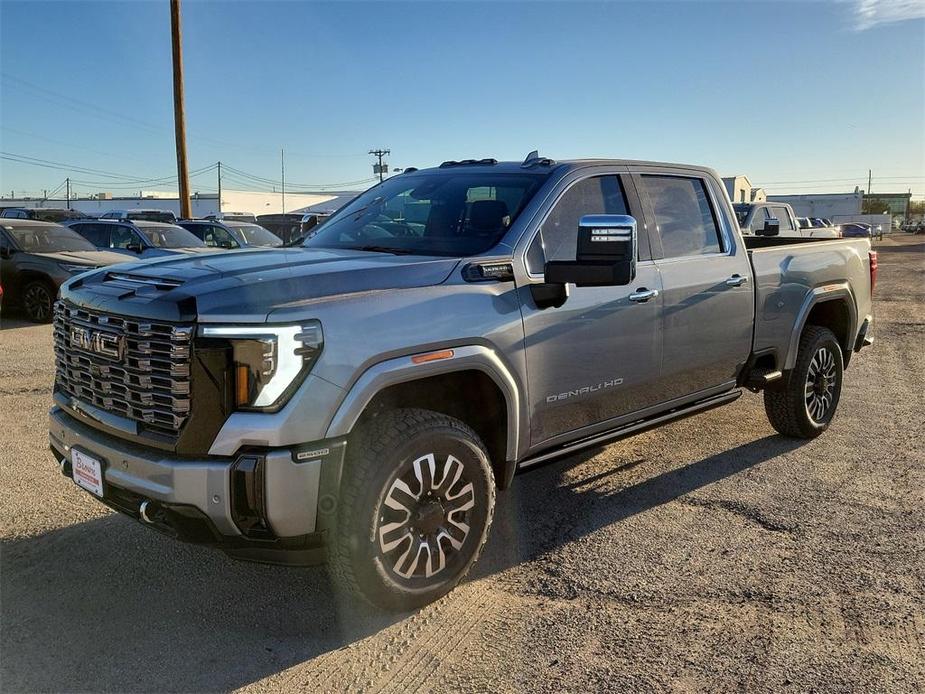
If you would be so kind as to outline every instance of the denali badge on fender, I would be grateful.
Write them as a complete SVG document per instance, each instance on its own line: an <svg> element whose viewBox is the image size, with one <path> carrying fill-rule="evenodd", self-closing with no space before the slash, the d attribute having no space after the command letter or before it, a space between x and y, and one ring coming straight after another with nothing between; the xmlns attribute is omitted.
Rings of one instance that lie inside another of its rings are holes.
<svg viewBox="0 0 925 694"><path fill-rule="evenodd" d="M120 359L123 353L124 345L124 337L114 334L90 330L82 327L72 326L70 330L70 340L72 345L81 350L99 354L116 359Z"/></svg>

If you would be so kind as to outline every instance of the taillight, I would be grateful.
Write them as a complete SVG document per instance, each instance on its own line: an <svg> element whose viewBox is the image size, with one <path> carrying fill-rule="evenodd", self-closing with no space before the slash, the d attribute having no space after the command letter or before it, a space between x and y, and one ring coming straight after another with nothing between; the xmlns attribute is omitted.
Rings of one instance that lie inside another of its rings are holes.
<svg viewBox="0 0 925 694"><path fill-rule="evenodd" d="M876 285L878 271L878 252L871 250L869 252L870 282L871 293Z"/></svg>

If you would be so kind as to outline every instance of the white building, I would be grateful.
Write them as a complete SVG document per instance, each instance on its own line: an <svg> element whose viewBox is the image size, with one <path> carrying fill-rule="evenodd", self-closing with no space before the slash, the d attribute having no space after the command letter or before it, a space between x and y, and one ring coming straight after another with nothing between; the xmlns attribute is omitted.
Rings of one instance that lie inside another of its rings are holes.
<svg viewBox="0 0 925 694"><path fill-rule="evenodd" d="M852 193L799 194L795 195L767 195L768 202L781 202L790 204L797 216L804 217L814 217L832 219L837 218L844 219L860 215L862 210L863 193L858 190Z"/></svg>
<svg viewBox="0 0 925 694"><path fill-rule="evenodd" d="M256 215L283 212L298 212L307 208L322 209L335 209L359 193L351 191L286 193L284 211L282 195L278 193L264 193L223 189L220 207L216 193L194 193L191 197L192 217L202 217L221 212L248 212ZM176 192L141 191L139 196L115 197L108 193L100 193L89 198L71 199L69 204L71 208L92 216L99 216L109 211L145 208L173 211L178 217L180 213L179 197ZM68 202L63 198L48 199L34 198L17 199L3 198L0 202L3 206L31 208L68 208Z"/></svg>
<svg viewBox="0 0 925 694"><path fill-rule="evenodd" d="M754 187L747 176L741 175L724 177L723 176L722 180L730 200L734 203L761 202L766 199L764 188Z"/></svg>

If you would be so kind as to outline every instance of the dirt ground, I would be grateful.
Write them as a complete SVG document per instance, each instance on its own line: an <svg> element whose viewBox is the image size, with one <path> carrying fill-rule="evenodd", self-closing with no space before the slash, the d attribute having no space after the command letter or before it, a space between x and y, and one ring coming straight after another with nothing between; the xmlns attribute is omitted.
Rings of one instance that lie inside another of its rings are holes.
<svg viewBox="0 0 925 694"><path fill-rule="evenodd" d="M233 562L216 551L175 542L107 510L60 475L47 450L46 420L53 369L50 329L5 319L0 333L0 593L0 687L4 691L267 691L524 692L598 691L911 692L925 688L925 237L898 233L880 243L880 281L876 291L876 344L852 360L836 421L827 434L809 443L778 437L765 419L761 398L748 393L733 405L523 474L502 494L488 550L468 581L443 600L411 615L387 616L339 600L323 568L290 569Z"/></svg>

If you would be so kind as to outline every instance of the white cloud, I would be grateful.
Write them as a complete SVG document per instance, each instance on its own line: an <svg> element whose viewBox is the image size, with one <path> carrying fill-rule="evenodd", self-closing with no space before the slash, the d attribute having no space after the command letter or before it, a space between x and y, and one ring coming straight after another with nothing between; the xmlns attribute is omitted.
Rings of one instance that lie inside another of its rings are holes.
<svg viewBox="0 0 925 694"><path fill-rule="evenodd" d="M855 31L863 31L879 25L913 19L925 18L925 0L856 0L854 10Z"/></svg>

